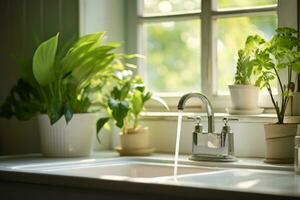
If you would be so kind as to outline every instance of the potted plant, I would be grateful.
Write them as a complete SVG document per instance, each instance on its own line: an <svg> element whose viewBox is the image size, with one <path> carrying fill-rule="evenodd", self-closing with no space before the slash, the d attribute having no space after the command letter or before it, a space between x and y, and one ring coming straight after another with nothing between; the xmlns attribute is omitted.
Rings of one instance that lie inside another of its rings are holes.
<svg viewBox="0 0 300 200"><path fill-rule="evenodd" d="M286 123L284 121L285 114L289 101L293 95L295 87L295 83L293 79L293 72L300 73L300 53L297 49L299 45L298 32L294 29L286 27L276 29L276 32L270 40L264 44L264 48L257 51L256 54L256 60L261 72L260 76L257 79L256 84L267 89L275 109L277 117L277 122L273 124L265 124L266 152L266 157L265 162L274 163L293 163L294 151L294 138L296 134L298 124ZM279 100L276 99L272 90L270 83L272 79L277 79L280 91L279 95ZM286 74L285 77L280 75L280 71L286 70Z"/></svg>
<svg viewBox="0 0 300 200"><path fill-rule="evenodd" d="M119 84L114 87L108 100L107 105L109 116L99 119L97 123L97 132L99 132L106 123L110 120L114 122L117 127L121 129L120 138L121 147L117 149L121 155L147 155L151 154L154 150L150 147L149 140L149 135L148 128L141 125L139 122L140 113L143 111L145 103L152 98L153 99L158 101L168 109L168 107L165 102L161 99L157 97L152 97L152 94L148 91L146 91L145 86L141 77L139 76L132 76L132 71L124 71L120 77Z"/></svg>
<svg viewBox="0 0 300 200"><path fill-rule="evenodd" d="M86 156L90 154L92 149L92 139L96 133L96 121L100 114L95 114L104 104L110 92L116 72L123 69L123 65L121 61L125 56L121 54L112 53L119 45L115 43L103 45L99 44L105 34L101 32L84 36L80 38L71 45L66 45L58 48L59 33L58 34L39 45L34 54L33 59L21 63L21 76L16 86L13 87L10 94L0 108L0 116L8 118L15 117L20 120L27 120L37 115L40 129L41 145L41 149L44 156L53 157Z"/></svg>
<svg viewBox="0 0 300 200"><path fill-rule="evenodd" d="M254 114L261 113L264 109L259 109L258 104L259 91L259 87L253 83L253 77L257 72L256 68L255 53L256 49L260 47L264 43L264 39L258 35L250 35L246 40L244 49L240 49L238 52L238 59L236 67L235 80L234 85L229 85L230 95L231 93L232 108L227 109L230 114Z"/></svg>

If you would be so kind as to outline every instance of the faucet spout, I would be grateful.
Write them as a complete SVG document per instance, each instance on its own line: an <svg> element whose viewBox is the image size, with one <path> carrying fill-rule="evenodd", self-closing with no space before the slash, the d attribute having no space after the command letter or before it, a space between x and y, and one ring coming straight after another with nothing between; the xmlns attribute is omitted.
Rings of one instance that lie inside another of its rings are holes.
<svg viewBox="0 0 300 200"><path fill-rule="evenodd" d="M192 98L193 97L200 98L201 100L204 104L205 105L208 119L208 133L214 133L214 114L212 106L210 102L206 96L200 93L188 93L186 94L180 98L178 105L178 110L184 110L185 105L188 99Z"/></svg>

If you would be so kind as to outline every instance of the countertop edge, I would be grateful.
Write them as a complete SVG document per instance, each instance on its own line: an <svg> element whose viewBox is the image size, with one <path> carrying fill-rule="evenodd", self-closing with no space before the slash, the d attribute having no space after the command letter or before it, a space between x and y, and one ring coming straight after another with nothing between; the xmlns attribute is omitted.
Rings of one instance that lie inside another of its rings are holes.
<svg viewBox="0 0 300 200"><path fill-rule="evenodd" d="M279 199L286 200L299 199L299 197L282 195L274 195L262 193L256 193L244 191L225 190L219 189L200 187L194 187L183 185L178 185L157 183L122 181L99 179L84 177L79 177L59 175L49 174L44 174L10 171L0 171L0 181L14 182L32 184L66 187L85 189L113 191L114 192L121 192L148 195L160 195L183 198L190 198L192 199L198 197L200 193L203 199L222 199L226 198L247 200L248 199L270 199L274 200Z"/></svg>

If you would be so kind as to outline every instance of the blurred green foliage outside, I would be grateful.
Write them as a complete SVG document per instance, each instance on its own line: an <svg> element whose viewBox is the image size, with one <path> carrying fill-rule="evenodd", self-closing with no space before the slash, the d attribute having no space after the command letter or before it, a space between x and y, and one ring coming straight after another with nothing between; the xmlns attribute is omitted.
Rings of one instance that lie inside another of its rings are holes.
<svg viewBox="0 0 300 200"><path fill-rule="evenodd" d="M145 61L144 74L146 82L149 88L155 92L180 92L201 91L201 30L201 21L200 20L190 20L147 23L143 24ZM227 84L228 85L233 83L238 49L242 48L248 34L259 34L268 39L270 38L277 26L277 14L250 15L252 16L217 18L214 22L214 29L216 66L214 66L214 92L218 94L228 94ZM177 12L183 12L200 10L200 0L144 0L144 15L159 14L173 14ZM237 9L277 4L275 0L216 0L218 10Z"/></svg>

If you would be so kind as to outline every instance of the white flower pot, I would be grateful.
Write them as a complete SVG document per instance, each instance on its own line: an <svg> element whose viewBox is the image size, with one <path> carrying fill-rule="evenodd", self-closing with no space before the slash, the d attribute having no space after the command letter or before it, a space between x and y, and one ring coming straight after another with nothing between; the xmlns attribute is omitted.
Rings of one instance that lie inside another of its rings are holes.
<svg viewBox="0 0 300 200"><path fill-rule="evenodd" d="M229 85L230 95L231 93L232 108L238 110L254 110L259 108L258 106L259 88L253 85Z"/></svg>
<svg viewBox="0 0 300 200"><path fill-rule="evenodd" d="M294 139L297 132L298 124L265 124L264 129L265 127L266 149L266 155L265 162L270 163L293 163L294 159Z"/></svg>
<svg viewBox="0 0 300 200"><path fill-rule="evenodd" d="M50 125L50 121L47 115L39 115L38 118L41 142L41 149L43 156L50 157L73 157L88 156L91 154L92 150L93 139L96 134L96 126L97 114L85 113L83 114L74 114L70 122L67 125L64 117L63 117L53 125Z"/></svg>
<svg viewBox="0 0 300 200"><path fill-rule="evenodd" d="M149 148L149 133L148 128L140 127L136 129L128 129L126 134L121 134L120 137L121 146L123 150L126 149L132 150L133 149L144 149Z"/></svg>

